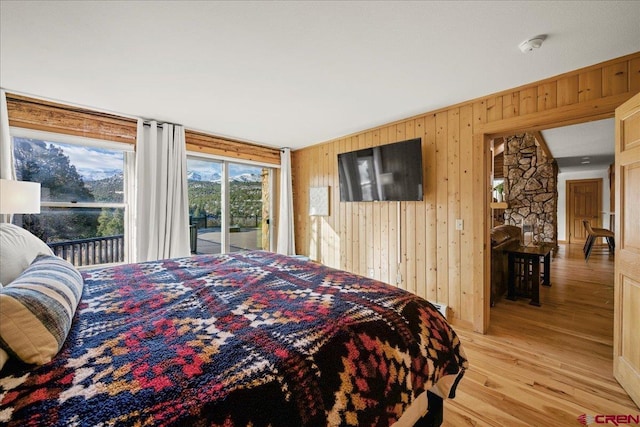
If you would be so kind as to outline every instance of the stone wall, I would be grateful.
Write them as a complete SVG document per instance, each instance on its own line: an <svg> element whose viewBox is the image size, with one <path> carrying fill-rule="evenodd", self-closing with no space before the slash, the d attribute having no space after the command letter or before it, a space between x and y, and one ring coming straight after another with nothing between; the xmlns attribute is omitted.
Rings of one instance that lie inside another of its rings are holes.
<svg viewBox="0 0 640 427"><path fill-rule="evenodd" d="M504 214L506 224L516 225L525 229L525 241L532 240L557 244L557 181L558 169L555 161L549 160L536 143L535 137L531 134L526 133L505 137L504 168L505 181L504 186L505 201L509 204Z"/></svg>

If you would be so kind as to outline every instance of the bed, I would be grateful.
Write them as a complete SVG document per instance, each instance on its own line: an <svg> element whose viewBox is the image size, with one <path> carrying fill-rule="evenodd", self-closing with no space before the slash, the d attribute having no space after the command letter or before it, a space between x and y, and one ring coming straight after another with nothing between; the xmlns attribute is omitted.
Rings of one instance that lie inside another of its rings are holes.
<svg viewBox="0 0 640 427"><path fill-rule="evenodd" d="M9 359L0 373L0 424L11 426L62 425L124 425L154 426L167 425L264 426L413 425L417 422L437 424L442 415L442 399L454 397L456 387L468 364L457 336L442 315L427 301L403 290L369 279L298 258L261 251L251 251L219 255L204 255L83 270L78 305L68 325L68 332L50 359L31 363L22 362L8 344L0 339ZM47 255L40 255L22 275L27 275L34 264L66 262ZM6 293L21 283L19 278L1 290ZM59 267L40 266L40 277L50 275L42 273Z"/></svg>

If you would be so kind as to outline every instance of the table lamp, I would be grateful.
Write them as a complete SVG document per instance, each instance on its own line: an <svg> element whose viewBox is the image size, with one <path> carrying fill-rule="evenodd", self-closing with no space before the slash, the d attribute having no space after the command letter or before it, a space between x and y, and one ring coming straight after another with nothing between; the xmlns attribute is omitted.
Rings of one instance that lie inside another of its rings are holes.
<svg viewBox="0 0 640 427"><path fill-rule="evenodd" d="M4 179L0 179L0 214L40 214L40 183L33 182L12 180Z"/></svg>

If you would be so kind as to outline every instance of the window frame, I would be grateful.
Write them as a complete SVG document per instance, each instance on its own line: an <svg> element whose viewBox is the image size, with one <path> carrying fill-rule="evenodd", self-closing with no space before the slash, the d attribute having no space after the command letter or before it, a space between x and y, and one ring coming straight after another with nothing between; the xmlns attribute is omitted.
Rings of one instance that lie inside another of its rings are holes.
<svg viewBox="0 0 640 427"><path fill-rule="evenodd" d="M124 210L124 263L131 263L131 256L132 240L135 234L133 219L134 212L132 208L134 199L135 165L135 146L132 144L79 136L61 133L57 133L26 128L10 126L9 132L12 143L12 166L15 167L13 138L29 138L47 142L105 149L119 150L123 151L123 202L67 202L41 201L40 206L46 208L63 208L67 209L82 208L100 209L105 208L116 208ZM86 265L77 268L92 268L104 265L116 265L122 263L115 263Z"/></svg>

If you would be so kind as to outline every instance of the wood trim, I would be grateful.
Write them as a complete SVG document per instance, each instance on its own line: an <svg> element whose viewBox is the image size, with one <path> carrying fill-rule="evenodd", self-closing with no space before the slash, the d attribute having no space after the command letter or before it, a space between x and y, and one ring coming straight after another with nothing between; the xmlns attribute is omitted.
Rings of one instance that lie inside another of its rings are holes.
<svg viewBox="0 0 640 427"><path fill-rule="evenodd" d="M543 130L552 127L558 127L598 120L613 117L613 112L615 108L631 98L634 94L629 92L608 97L590 100L557 108L553 110L545 111L525 116L520 116L484 124L475 129L479 132L492 135L493 137L504 136L516 132L531 132Z"/></svg>
<svg viewBox="0 0 640 427"><path fill-rule="evenodd" d="M475 171L472 201L477 213L473 218L473 238L474 242L473 261L473 295L474 315L472 319L474 331L486 333L489 327L489 317L491 265L490 225L492 220L492 214L489 204L492 192L491 171L492 158L490 148L493 139L485 134L474 133L473 137L474 155L474 163L478 165Z"/></svg>
<svg viewBox="0 0 640 427"><path fill-rule="evenodd" d="M127 143L135 145L137 134L137 120L112 114L92 110L33 98L25 96L7 93L7 104L10 126L77 136ZM280 164L280 153L278 149L215 136L186 129L185 134L187 150L226 157L278 165Z"/></svg>
<svg viewBox="0 0 640 427"><path fill-rule="evenodd" d="M70 135L94 138L126 143L135 144L137 129L137 120L72 106L50 102L13 94L7 93L7 104L10 126L20 127L24 128Z"/></svg>
<svg viewBox="0 0 640 427"><path fill-rule="evenodd" d="M259 145L236 141L190 130L186 130L185 135L187 150L197 152L239 159L266 163L280 165L280 150L276 148L272 148Z"/></svg>
<svg viewBox="0 0 640 427"><path fill-rule="evenodd" d="M485 150L489 151L490 140L498 135L504 136L532 128L538 130L586 122L600 119L613 117L616 108L635 94L629 93L619 95L607 97L602 100L592 100L574 105L570 105L546 112L541 112L524 117L517 117L496 122L479 124L476 129L477 143L484 142ZM483 306L478 308L482 313L474 322L474 328L475 332L487 333L490 322L490 309L487 298L482 302ZM490 293L490 275L488 270L490 266L490 254L484 254L485 260L484 267L484 294ZM483 247L487 248L490 243L489 230L485 230ZM490 211L485 204L483 219ZM490 154L485 154L490 162Z"/></svg>

